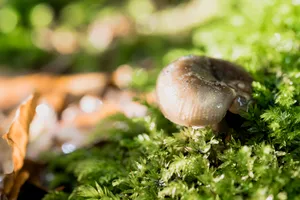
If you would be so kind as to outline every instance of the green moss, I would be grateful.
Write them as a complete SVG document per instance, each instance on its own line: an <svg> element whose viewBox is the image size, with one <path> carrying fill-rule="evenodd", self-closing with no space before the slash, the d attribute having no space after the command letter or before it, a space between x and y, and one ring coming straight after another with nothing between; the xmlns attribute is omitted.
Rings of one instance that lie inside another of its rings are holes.
<svg viewBox="0 0 300 200"><path fill-rule="evenodd" d="M123 116L116 116L101 123L109 124L109 128L102 125L98 128L94 137L105 141L102 146L84 150L79 150L67 155L57 157L50 162L50 170L56 177L52 183L53 188L62 185L69 185L65 192L69 195L69 199L230 199L300 199L300 193L300 71L299 50L300 42L299 21L300 9L299 5L293 5L291 1L253 1L243 0L244 4L234 8L222 19L206 25L192 32L191 36L193 41L192 52L199 48L202 53L211 56L221 55L225 59L235 61L243 66L251 73L255 80L253 84L253 102L248 112L242 114L243 123L241 127L231 128L232 139L227 142L223 136L217 136L208 128L196 131L174 125L164 118L157 108L147 104L150 111L149 115L143 118L128 119ZM181 52L173 50L161 56L161 63L166 62L173 54L180 56ZM69 179L67 183L60 181L61 174L68 175ZM154 82L147 80L137 86L147 87ZM181 54L187 54L189 50L183 50ZM48 199L55 194L50 194L44 199ZM65 193L60 199L65 199Z"/></svg>

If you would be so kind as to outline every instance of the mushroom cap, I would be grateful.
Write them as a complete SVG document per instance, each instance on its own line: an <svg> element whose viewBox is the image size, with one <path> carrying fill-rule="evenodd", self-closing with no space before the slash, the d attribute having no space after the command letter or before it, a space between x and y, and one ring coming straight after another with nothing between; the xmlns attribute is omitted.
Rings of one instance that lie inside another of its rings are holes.
<svg viewBox="0 0 300 200"><path fill-rule="evenodd" d="M219 123L224 117L229 109L236 113L240 111L250 99L252 79L244 70L233 64L227 61L201 56L184 56L173 62L164 68L161 72L158 78L156 88L157 97L160 109L166 118L177 124L187 126L204 126Z"/></svg>

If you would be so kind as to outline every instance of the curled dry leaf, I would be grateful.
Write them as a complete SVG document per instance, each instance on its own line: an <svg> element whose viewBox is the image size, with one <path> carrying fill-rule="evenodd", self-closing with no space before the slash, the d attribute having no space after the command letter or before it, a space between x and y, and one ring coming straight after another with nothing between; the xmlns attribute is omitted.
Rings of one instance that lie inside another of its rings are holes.
<svg viewBox="0 0 300 200"><path fill-rule="evenodd" d="M8 174L19 171L22 167L24 162L29 135L29 126L35 114L35 110L39 96L38 94L33 94L35 95L30 96L28 100L21 104L18 110L17 110L15 118L12 123L9 129L8 133L4 134L0 140L1 155L0 160L0 174Z"/></svg>

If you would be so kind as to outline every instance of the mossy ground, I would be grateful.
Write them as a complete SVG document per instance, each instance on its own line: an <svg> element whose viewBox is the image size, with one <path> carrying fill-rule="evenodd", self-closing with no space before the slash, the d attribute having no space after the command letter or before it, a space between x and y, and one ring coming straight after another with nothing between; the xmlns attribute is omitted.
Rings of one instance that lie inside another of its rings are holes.
<svg viewBox="0 0 300 200"><path fill-rule="evenodd" d="M253 88L253 102L247 113L243 113L239 119L241 124L230 129L231 141L226 141L222 135L216 135L208 128L195 131L191 129L177 126L165 119L156 107L149 105L149 115L144 118L129 119L119 114L101 123L111 124L111 128L107 129L100 125L93 137L98 139L106 138L99 147L78 150L70 154L56 157L50 162L49 169L55 175L50 187L66 186L63 192L54 192L46 196L43 200L60 199L78 200L83 199L227 199L269 199L300 199L300 63L300 5L299 1L244 0L240 3L236 2L228 12L221 19L217 19L201 27L191 33L192 46L188 49L171 49L158 59L163 65L183 55L194 53L215 57L220 56L224 59L236 62L241 65L254 77ZM133 87L141 89L154 87L155 80L145 76L145 80L139 80L133 81Z"/></svg>

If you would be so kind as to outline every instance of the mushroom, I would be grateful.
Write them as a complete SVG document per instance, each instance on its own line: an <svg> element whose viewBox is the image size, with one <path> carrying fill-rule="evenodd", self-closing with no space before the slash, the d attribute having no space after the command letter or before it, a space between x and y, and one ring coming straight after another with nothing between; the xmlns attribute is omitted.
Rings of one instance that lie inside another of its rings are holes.
<svg viewBox="0 0 300 200"><path fill-rule="evenodd" d="M251 87L252 79L250 75L240 67L235 64L224 60L212 58L204 56L197 56L192 55L182 57L165 67L161 72L158 78L156 88L157 98L160 109L166 118L175 123L184 126L201 127L209 125L213 126L221 122L228 110L233 113L238 114L243 110L245 111L250 100L252 91Z"/></svg>

